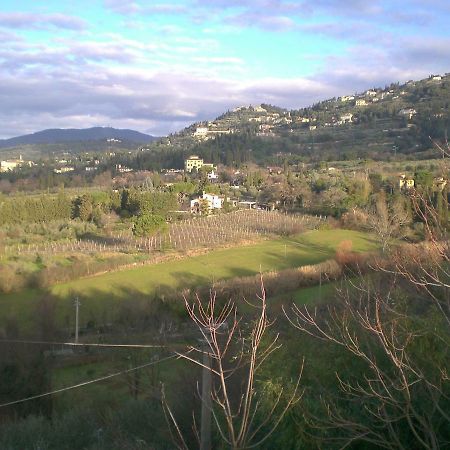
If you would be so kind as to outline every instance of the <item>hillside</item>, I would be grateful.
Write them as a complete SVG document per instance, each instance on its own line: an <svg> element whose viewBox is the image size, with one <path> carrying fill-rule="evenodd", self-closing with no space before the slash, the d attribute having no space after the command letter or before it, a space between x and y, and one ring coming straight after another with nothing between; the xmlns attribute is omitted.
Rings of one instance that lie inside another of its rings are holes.
<svg viewBox="0 0 450 450"><path fill-rule="evenodd" d="M100 127L81 130L46 130L33 134L0 141L0 147L3 157L16 157L19 153L31 159L50 154L90 152L127 152L126 160L120 162L136 169L182 168L184 158L191 153L198 154L210 162L236 166L251 161L263 164L280 164L286 157L292 162L305 161L371 159L377 160L402 159L427 159L441 156L430 139L444 140L450 124L450 74L442 76L431 76L426 79L370 89L364 92L328 99L305 108L289 110L266 104L255 106L241 106L222 114L213 120L194 123L179 132L160 139L134 131ZM127 155L130 151L134 155L139 145L141 150L136 157Z"/></svg>
<svg viewBox="0 0 450 450"><path fill-rule="evenodd" d="M26 135L16 137L8 139L0 140L0 148L3 154L15 154L19 152L25 155L38 155L50 152L63 152L104 151L111 148L134 149L139 145L151 142L159 138L132 130L126 129L117 129L109 127L95 127L86 129L49 129Z"/></svg>
<svg viewBox="0 0 450 450"><path fill-rule="evenodd" d="M438 156L430 138L443 140L450 123L450 74L442 76L431 76L427 79L393 84L337 98L328 99L306 108L288 110L265 104L257 106L243 106L227 112L213 120L195 123L176 134L169 136L165 142L165 151L171 155L168 159L172 162L176 153L196 153L216 163L237 164L248 161L265 162L287 156L296 159L319 160L341 160L361 158L370 158L378 160L394 158L409 159L420 159ZM159 158L165 159L164 150L159 146L149 146L148 150L158 150Z"/></svg>

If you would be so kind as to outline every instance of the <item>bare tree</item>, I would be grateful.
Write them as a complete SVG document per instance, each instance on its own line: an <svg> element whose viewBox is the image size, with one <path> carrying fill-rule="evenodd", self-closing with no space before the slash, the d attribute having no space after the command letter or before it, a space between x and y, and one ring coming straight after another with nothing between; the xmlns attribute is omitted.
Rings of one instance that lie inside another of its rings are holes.
<svg viewBox="0 0 450 450"><path fill-rule="evenodd" d="M266 333L270 325L267 315L266 295L261 277L261 295L257 295L258 305L253 305L259 313L248 329L238 315L236 304L231 301L226 302L223 306L219 306L215 293L211 293L206 305L198 296L192 304L185 298L186 308L192 321L194 322L205 342L204 346L193 346L187 354L178 355L211 372L213 379L210 399L201 396L201 401L211 405L211 411L216 429L224 443L232 449L245 449L256 448L270 437L290 408L300 400L299 385L303 366L302 362L298 378L287 394L282 388L268 408L265 404L263 396L256 388L258 384L257 377L263 364L271 354L279 348L278 336L267 338ZM185 441L168 404L163 398L163 404L167 416L178 436L177 445L181 448L188 448ZM205 355L212 360L211 367L205 364ZM241 386L237 394L236 386Z"/></svg>
<svg viewBox="0 0 450 450"><path fill-rule="evenodd" d="M374 272L365 277L360 273L346 280L338 291L336 302L325 311L293 305L287 316L291 323L299 330L326 342L334 344L353 356L356 366L363 367L363 375L353 375L350 370L335 374L342 396L324 399L327 415L314 421L317 426L334 428L344 447L356 443L366 442L380 448L396 449L421 448L439 449L448 446L450 437L450 385L449 381L450 317L448 294L450 275L448 271L449 254L448 237L437 225L436 210L422 197L414 197L414 204L428 231L428 242L395 250L375 264ZM359 405L357 415L349 413L349 404Z"/></svg>
<svg viewBox="0 0 450 450"><path fill-rule="evenodd" d="M404 235L405 227L412 220L405 206L405 202L400 198L394 199L392 202L388 203L384 194L385 193L380 193L373 207L368 211L367 222L367 227L377 235L381 243L383 252L387 250L393 238L401 237Z"/></svg>

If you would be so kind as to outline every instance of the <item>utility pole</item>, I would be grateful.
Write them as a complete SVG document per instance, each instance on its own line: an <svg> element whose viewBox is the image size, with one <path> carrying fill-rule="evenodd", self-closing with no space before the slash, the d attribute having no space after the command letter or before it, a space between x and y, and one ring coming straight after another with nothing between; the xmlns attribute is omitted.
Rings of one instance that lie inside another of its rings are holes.
<svg viewBox="0 0 450 450"><path fill-rule="evenodd" d="M321 302L322 298L322 274L323 273L319 272L319 302Z"/></svg>
<svg viewBox="0 0 450 450"><path fill-rule="evenodd" d="M203 358L202 381L202 390L201 403L202 401L201 417L200 450L211 450L211 426L212 404L211 392L212 386L211 359L209 351L209 344L204 340L202 343L203 347Z"/></svg>
<svg viewBox="0 0 450 450"><path fill-rule="evenodd" d="M393 147L392 147L394 151L394 157L396 158L398 147L397 145L393 145Z"/></svg>
<svg viewBox="0 0 450 450"><path fill-rule="evenodd" d="M80 303L78 297L76 297L75 302L76 313L75 316L75 343L78 344L79 325L79 309Z"/></svg>

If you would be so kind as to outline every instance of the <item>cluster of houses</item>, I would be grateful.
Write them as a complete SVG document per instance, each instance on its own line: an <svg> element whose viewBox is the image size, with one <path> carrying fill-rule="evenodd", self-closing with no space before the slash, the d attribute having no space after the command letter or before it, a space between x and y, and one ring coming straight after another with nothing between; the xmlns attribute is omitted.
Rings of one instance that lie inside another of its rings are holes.
<svg viewBox="0 0 450 450"><path fill-rule="evenodd" d="M360 94L357 94L349 96L343 96L338 99L343 103L352 102L354 106L359 107L368 105L371 103L376 103L389 97L393 99L399 98L398 95L395 95L395 90L391 89L379 90L370 89ZM405 95L407 91L402 91L398 94Z"/></svg>
<svg viewBox="0 0 450 450"><path fill-rule="evenodd" d="M0 172L9 172L25 167L31 167L37 165L32 161L27 161L22 158L21 154L18 159L4 160L0 161ZM67 159L59 159L53 163L55 166L52 171L56 174L64 174L72 172L76 170L76 167L70 163ZM99 159L95 158L82 162L87 165L83 168L87 172L89 172L97 170L100 163ZM81 162L81 157L79 157L79 158Z"/></svg>
<svg viewBox="0 0 450 450"><path fill-rule="evenodd" d="M31 167L35 164L31 161L24 161L21 154L18 159L16 159L4 160L0 161L0 172L9 172L21 167L25 167L26 166Z"/></svg>
<svg viewBox="0 0 450 450"><path fill-rule="evenodd" d="M53 170L54 173L59 174L63 174L73 172L77 169L81 169L77 164L76 168L74 164L73 166L74 160L60 159L56 161L56 166ZM79 162L83 163L84 169L87 172L92 172L97 170L100 163L100 160L96 157L92 158L85 158L81 155L76 158Z"/></svg>
<svg viewBox="0 0 450 450"><path fill-rule="evenodd" d="M338 102L349 105L353 110L333 116L325 123L320 123L317 117L305 117L293 115L288 111L276 110L261 106L241 106L234 109L231 114L227 114L213 121L198 124L192 131L192 136L198 140L206 140L211 139L218 135L236 133L245 122L254 123L258 125L257 135L263 137L275 137L278 126L293 124L305 125L311 131L324 127L330 127L339 126L355 122L359 111L366 106L388 99L395 100L407 95L409 86L413 86L417 83L410 79L402 90L391 86L383 89L369 89L363 92L352 95L345 95L338 98ZM404 107L397 112L400 116L411 119L418 113L413 107ZM443 75L430 75L428 83L439 83L450 74Z"/></svg>
<svg viewBox="0 0 450 450"><path fill-rule="evenodd" d="M208 122L207 126L202 125L197 127L192 136L200 140L207 140L223 134L230 134L234 132L234 130L229 128L225 129L218 129L218 125L214 122Z"/></svg>
<svg viewBox="0 0 450 450"><path fill-rule="evenodd" d="M193 137L201 141L214 138L219 135L236 133L243 122L247 122L259 124L259 135L267 136L272 133L271 129L278 125L289 124L293 122L289 111L272 112L261 106L253 106L240 106L231 111L235 114L229 114L219 119L199 124L192 133Z"/></svg>

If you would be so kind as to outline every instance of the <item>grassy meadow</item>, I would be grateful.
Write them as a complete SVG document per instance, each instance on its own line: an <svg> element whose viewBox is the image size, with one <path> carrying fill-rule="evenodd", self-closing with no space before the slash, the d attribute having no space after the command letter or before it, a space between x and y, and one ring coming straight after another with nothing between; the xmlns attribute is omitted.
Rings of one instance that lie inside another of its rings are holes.
<svg viewBox="0 0 450 450"><path fill-rule="evenodd" d="M68 283L54 285L46 291L29 289L16 293L0 295L0 325L9 317L15 317L19 324L25 328L31 327L36 313L36 300L48 296L56 298L56 313L57 323L69 325L73 320L73 301L75 297L80 297L82 304L80 315L82 325L94 317L104 323L114 317L116 309L123 300L142 299L149 301L156 295L160 297L190 287L209 285L218 280L257 274L261 272L274 271L311 264L315 264L333 257L342 241L352 241L352 251L361 252L375 250L378 246L373 236L363 233L349 230L334 229L309 231L296 236L262 241L256 244L223 249L196 256L168 261L76 280Z"/></svg>

